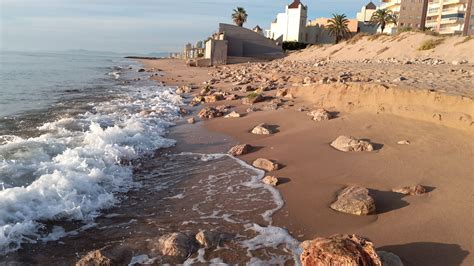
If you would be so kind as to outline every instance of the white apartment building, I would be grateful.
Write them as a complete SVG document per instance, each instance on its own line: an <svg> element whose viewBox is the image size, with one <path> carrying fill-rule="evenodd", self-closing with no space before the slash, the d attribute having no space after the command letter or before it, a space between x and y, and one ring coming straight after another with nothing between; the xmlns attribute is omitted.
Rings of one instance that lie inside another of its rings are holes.
<svg viewBox="0 0 474 266"><path fill-rule="evenodd" d="M307 6L303 5L299 0L294 0L294 2L286 6L285 13L278 13L276 20L272 22L270 30L266 30L266 37L275 40L281 39L281 41L287 41L306 42L306 33L307 11Z"/></svg>
<svg viewBox="0 0 474 266"><path fill-rule="evenodd" d="M468 8L472 8L472 0L429 0L428 4L427 17L425 27L429 28L442 34L462 34L465 26L470 27L470 19L471 12L467 12ZM468 3L471 2L471 5Z"/></svg>

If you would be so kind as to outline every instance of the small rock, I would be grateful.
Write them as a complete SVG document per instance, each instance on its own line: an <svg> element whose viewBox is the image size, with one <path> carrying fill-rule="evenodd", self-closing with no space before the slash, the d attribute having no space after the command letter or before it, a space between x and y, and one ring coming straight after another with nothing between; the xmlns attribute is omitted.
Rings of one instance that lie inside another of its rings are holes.
<svg viewBox="0 0 474 266"><path fill-rule="evenodd" d="M338 194L336 201L330 205L331 209L341 212L350 214L359 215L367 215L375 212L376 208L375 204L375 200L369 195L369 191L365 188L357 186L348 186Z"/></svg>
<svg viewBox="0 0 474 266"><path fill-rule="evenodd" d="M373 266L382 266L382 263L375 250L372 242L366 238L356 235L343 235L339 234L326 238L319 238L309 241L304 241L300 246L303 250L300 256L302 265L313 265L317 266L321 265L350 265Z"/></svg>
<svg viewBox="0 0 474 266"><path fill-rule="evenodd" d="M206 230L202 230L197 234L196 234L195 238L200 245L206 248L214 248L219 246L222 239L222 234L217 232Z"/></svg>
<svg viewBox="0 0 474 266"><path fill-rule="evenodd" d="M400 77L393 80L393 82L399 82L407 80L407 78L402 76L400 76Z"/></svg>
<svg viewBox="0 0 474 266"><path fill-rule="evenodd" d="M195 119L196 118L192 117L188 119L187 122L189 124L194 124L195 123Z"/></svg>
<svg viewBox="0 0 474 266"><path fill-rule="evenodd" d="M359 140L353 137L349 136L339 136L338 138L331 143L331 146L338 150L345 152L355 152L368 151L372 151L374 150L372 145L368 142L367 141Z"/></svg>
<svg viewBox="0 0 474 266"><path fill-rule="evenodd" d="M279 164L267 159L262 158L258 158L251 164L255 167L264 170L268 172L275 171L279 169Z"/></svg>
<svg viewBox="0 0 474 266"><path fill-rule="evenodd" d="M259 135L265 135L274 134L274 132L267 124L263 123L256 126L256 127L252 129L251 133Z"/></svg>
<svg viewBox="0 0 474 266"><path fill-rule="evenodd" d="M384 251L377 251L377 255L378 255L381 261L383 266L403 266L403 264L401 260L398 256L393 253Z"/></svg>
<svg viewBox="0 0 474 266"><path fill-rule="evenodd" d="M75 265L78 266L107 266L112 265L112 263L111 259L103 255L101 251L100 250L96 250L90 252L79 260Z"/></svg>
<svg viewBox="0 0 474 266"><path fill-rule="evenodd" d="M248 144L240 144L242 145L237 145L231 148L227 153L233 156L238 156L246 154L250 152L252 148L252 146Z"/></svg>
<svg viewBox="0 0 474 266"><path fill-rule="evenodd" d="M198 116L203 119L211 119L216 117L220 117L224 115L223 114L222 112L217 110L216 108L212 107L205 107L199 112Z"/></svg>
<svg viewBox="0 0 474 266"><path fill-rule="evenodd" d="M240 114L234 111L230 113L225 116L225 118L240 118L241 116Z"/></svg>
<svg viewBox="0 0 474 266"><path fill-rule="evenodd" d="M312 120L317 121L329 120L333 117L332 116L329 112L324 109L317 109L312 111L308 113L307 114L307 115L312 117Z"/></svg>
<svg viewBox="0 0 474 266"><path fill-rule="evenodd" d="M263 183L269 185L273 186L277 186L279 181L277 177L273 176L265 176L262 180Z"/></svg>
<svg viewBox="0 0 474 266"><path fill-rule="evenodd" d="M288 89L278 89L276 93L276 97L283 97L287 95L288 93Z"/></svg>
<svg viewBox="0 0 474 266"><path fill-rule="evenodd" d="M219 101L224 99L222 95L220 94L212 94L214 95L204 96L204 102L209 103L211 103Z"/></svg>
<svg viewBox="0 0 474 266"><path fill-rule="evenodd" d="M145 72L145 69L141 68L136 71L138 72Z"/></svg>
<svg viewBox="0 0 474 266"><path fill-rule="evenodd" d="M427 192L425 187L421 185L417 184L419 185L412 186L408 186L401 188L391 190L396 193L400 193L406 195L421 195L426 193Z"/></svg>
<svg viewBox="0 0 474 266"><path fill-rule="evenodd" d="M402 145L410 145L410 141L408 140L400 140L402 141L398 141L397 144Z"/></svg>
<svg viewBox="0 0 474 266"><path fill-rule="evenodd" d="M248 105L252 105L256 103L260 102L264 100L264 98L261 94L257 93L251 93L245 97L242 102L243 104Z"/></svg>
<svg viewBox="0 0 474 266"><path fill-rule="evenodd" d="M193 253L196 249L193 240L185 234L181 233L172 233L163 236L158 239L158 248L161 254L167 256L184 258L188 257L188 255Z"/></svg>

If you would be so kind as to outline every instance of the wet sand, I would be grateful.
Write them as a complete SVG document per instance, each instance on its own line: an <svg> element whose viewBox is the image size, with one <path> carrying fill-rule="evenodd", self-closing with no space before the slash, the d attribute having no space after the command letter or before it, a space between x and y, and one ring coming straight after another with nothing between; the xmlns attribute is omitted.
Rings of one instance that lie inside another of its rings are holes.
<svg viewBox="0 0 474 266"><path fill-rule="evenodd" d="M277 110L267 111L263 102L255 105L264 111L251 112L241 118L229 119L219 118L184 127L203 127L213 132L220 132L223 144L211 146L223 153L234 143L246 143L259 147L256 151L240 158L248 162L260 157L273 159L284 165L283 169L273 173L284 181L277 187L281 192L285 201L285 207L273 217L276 225L287 228L299 240L311 239L317 236L328 236L335 233L356 233L372 239L378 249L391 251L400 256L406 265L472 265L474 261L472 253L474 231L471 225L474 212L473 203L474 167L472 163L474 148L472 131L394 115L389 112L376 114L369 109L354 111L327 108L337 113L336 119L320 122L311 121L305 113L296 110L303 107L313 110L315 102L312 98L298 97L294 99L285 99L282 107ZM377 214L359 217L337 213L328 207L339 190L350 183L368 187L376 201ZM183 61L171 60L145 62L147 67L158 67L164 70L167 84L200 84L210 78L213 68L185 68ZM340 135L348 135L368 139L375 144L376 152L349 154L334 150L328 144ZM429 193L421 196L404 196L391 192L392 188L420 184L428 187ZM249 133L253 126L263 122L278 126L278 133L270 136L256 136ZM248 106L242 106L239 101L220 101L210 105L231 104L237 112L245 113ZM234 86L225 82L214 86L227 91ZM208 137L196 137L205 151ZM399 140L409 140L411 145L397 145Z"/></svg>

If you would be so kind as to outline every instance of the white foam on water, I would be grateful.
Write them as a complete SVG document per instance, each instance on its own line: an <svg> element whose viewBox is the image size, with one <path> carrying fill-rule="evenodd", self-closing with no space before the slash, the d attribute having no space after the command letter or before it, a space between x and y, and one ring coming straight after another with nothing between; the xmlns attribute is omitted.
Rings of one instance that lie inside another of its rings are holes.
<svg viewBox="0 0 474 266"><path fill-rule="evenodd" d="M42 221L53 220L79 220L90 224L102 209L110 207L118 203L117 193L124 192L137 185L132 179L132 167L130 161L141 157L157 149L174 145L175 141L163 137L167 129L179 115L179 107L183 100L170 89L153 86L145 86L137 88L123 86L122 89L127 92L123 97L96 105L93 112L89 112L73 117L61 118L53 122L47 123L38 128L43 134L39 136L25 139L14 136L0 136L0 183L3 183L0 192L0 255L19 249L22 243L34 243L39 240L47 241L56 240L67 234L63 229L54 227L53 232L44 232Z"/></svg>

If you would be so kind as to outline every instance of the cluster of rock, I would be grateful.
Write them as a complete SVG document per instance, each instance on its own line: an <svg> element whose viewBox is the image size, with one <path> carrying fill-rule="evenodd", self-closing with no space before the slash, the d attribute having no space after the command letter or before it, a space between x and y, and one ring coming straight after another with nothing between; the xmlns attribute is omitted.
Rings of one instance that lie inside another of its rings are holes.
<svg viewBox="0 0 474 266"><path fill-rule="evenodd" d="M320 121L329 120L333 118L333 117L327 110L321 108L308 112L307 115L311 117L312 120L316 121Z"/></svg>
<svg viewBox="0 0 474 266"><path fill-rule="evenodd" d="M363 140L357 139L351 136L340 136L330 144L332 147L340 151L347 152L356 152L369 151L373 151L374 149L371 143L367 141Z"/></svg>

